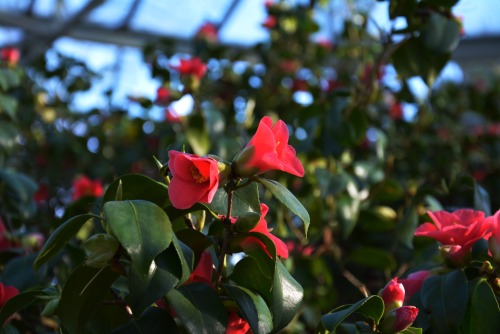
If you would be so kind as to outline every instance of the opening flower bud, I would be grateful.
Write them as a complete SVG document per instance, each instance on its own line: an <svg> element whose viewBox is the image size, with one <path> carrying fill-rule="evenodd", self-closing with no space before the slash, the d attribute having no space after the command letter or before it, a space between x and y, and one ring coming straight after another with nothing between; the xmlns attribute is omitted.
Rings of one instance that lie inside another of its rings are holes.
<svg viewBox="0 0 500 334"><path fill-rule="evenodd" d="M411 306L402 306L402 307L394 309L387 313L380 324L377 328L379 331L385 334L394 334L399 333L405 330L412 325L415 320L417 316L419 311L417 307Z"/></svg>
<svg viewBox="0 0 500 334"><path fill-rule="evenodd" d="M397 308L401 307L403 305L405 294L405 290L403 284L397 282L397 277L391 280L379 293L382 298L384 302L385 307L384 312L385 314L390 311Z"/></svg>

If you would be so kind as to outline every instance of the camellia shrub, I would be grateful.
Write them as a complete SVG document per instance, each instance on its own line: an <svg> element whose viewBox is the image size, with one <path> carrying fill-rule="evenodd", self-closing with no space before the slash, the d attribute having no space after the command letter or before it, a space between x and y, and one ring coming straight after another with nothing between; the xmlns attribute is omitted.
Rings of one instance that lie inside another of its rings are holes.
<svg viewBox="0 0 500 334"><path fill-rule="evenodd" d="M113 87L105 93L110 105L81 114L72 102L76 95L89 89L96 77L83 62L54 52L39 61L21 66L23 52L7 46L0 51L0 320L6 333L465 333L499 333L500 310L499 199L495 195L500 183L499 136L499 81L493 72L486 82L433 84L461 38L461 24L451 10L458 1L386 0L390 20L406 21L408 27L372 33L367 15L355 1L340 33L321 40L313 10L325 2L265 1L267 16L261 26L268 31L270 41L247 48L230 48L219 43L217 25L205 22L193 37L191 54L176 54L173 41L165 40L144 48L144 60L158 84L154 97L130 96L126 105L112 105ZM409 78L419 77L431 90L423 101L412 93ZM193 102L188 112L179 107L180 99ZM165 114L160 120L152 114Z"/></svg>

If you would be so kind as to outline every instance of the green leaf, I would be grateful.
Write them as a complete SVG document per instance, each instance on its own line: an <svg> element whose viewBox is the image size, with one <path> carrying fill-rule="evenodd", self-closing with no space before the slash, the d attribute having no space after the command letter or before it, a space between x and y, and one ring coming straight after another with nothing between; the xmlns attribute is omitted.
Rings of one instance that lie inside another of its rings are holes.
<svg viewBox="0 0 500 334"><path fill-rule="evenodd" d="M415 229L417 228L419 220L418 219L418 214L416 209L414 205L410 205L406 210L402 219L398 225L397 224L396 231L397 239L404 245L409 249L413 249L413 242Z"/></svg>
<svg viewBox="0 0 500 334"><path fill-rule="evenodd" d="M37 257L34 262L34 267L37 271L42 265L46 263L62 249L80 229L86 222L93 218L97 218L102 219L102 217L90 214L84 214L72 218L59 226L50 236L39 253Z"/></svg>
<svg viewBox="0 0 500 334"><path fill-rule="evenodd" d="M461 327L462 333L475 334L490 334L500 333L500 311L497 299L491 287L485 279L476 279L470 282L470 305L465 319Z"/></svg>
<svg viewBox="0 0 500 334"><path fill-rule="evenodd" d="M0 147L10 148L14 146L16 143L16 139L19 134L19 130L10 122L8 122L0 121Z"/></svg>
<svg viewBox="0 0 500 334"><path fill-rule="evenodd" d="M205 249L213 245L211 240L204 234L200 231L187 228L176 232L176 235L179 241L183 243L193 251L195 256L194 262L198 262L201 256Z"/></svg>
<svg viewBox="0 0 500 334"><path fill-rule="evenodd" d="M167 298L170 304L186 329L188 333L204 333L208 334L217 333L225 333L227 325L227 316L226 311L216 292L209 286L203 283L192 283L172 290L167 294Z"/></svg>
<svg viewBox="0 0 500 334"><path fill-rule="evenodd" d="M337 216L340 224L342 237L345 240L347 240L354 230L358 221L358 219L360 208L360 200L350 196L342 195L337 198L336 206Z"/></svg>
<svg viewBox="0 0 500 334"><path fill-rule="evenodd" d="M384 304L382 298L377 295L372 295L361 300L354 304L343 306L334 310L330 313L322 316L319 325L318 323L317 333L327 333L334 332L337 327L348 317L353 314L358 313L373 320L376 324L378 324L384 312Z"/></svg>
<svg viewBox="0 0 500 334"><path fill-rule="evenodd" d="M474 180L473 179L474 185L474 207L476 210L483 211L487 217L488 216L491 215L491 204L490 197L487 191L480 185Z"/></svg>
<svg viewBox="0 0 500 334"><path fill-rule="evenodd" d="M0 113L4 112L5 113L9 116L11 120L16 120L16 116L17 102L15 99L7 95L0 94Z"/></svg>
<svg viewBox="0 0 500 334"><path fill-rule="evenodd" d="M169 247L157 256L150 267L149 271L146 276L143 275L130 268L128 275L129 279L129 286L131 307L134 314L140 314L150 305L159 299L178 284L179 280L182 276L182 266L175 246L172 242Z"/></svg>
<svg viewBox="0 0 500 334"><path fill-rule="evenodd" d="M205 121L203 116L193 113L188 119L188 124L185 129L185 134L186 138L194 153L200 156L206 155L209 151L211 142L205 125Z"/></svg>
<svg viewBox="0 0 500 334"><path fill-rule="evenodd" d="M121 181L122 187L121 196L121 200L145 200L154 203L160 207L163 208L170 204L168 197L168 187L163 183L159 182L140 174L128 174L122 176L109 185L103 197L103 203L111 201L115 201L118 189Z"/></svg>
<svg viewBox="0 0 500 334"><path fill-rule="evenodd" d="M237 217L241 216L249 212L256 212L260 214L260 205L258 187L256 183L250 183L250 184L233 192L232 207L232 216ZM228 193L221 187L216 193L211 203L206 206L214 212L223 215L227 215L228 199Z"/></svg>
<svg viewBox="0 0 500 334"><path fill-rule="evenodd" d="M165 312L163 309L155 307L149 307L139 319L134 319L122 326L116 329L111 333L116 334L138 334L161 333L178 334L180 332L174 320L169 313Z"/></svg>
<svg viewBox="0 0 500 334"><path fill-rule="evenodd" d="M111 234L115 236L120 242L131 258L132 267L139 275L147 276L151 265L156 256L168 247L172 240L173 231L169 218L163 210L154 203L140 200L133 200L131 201L114 201L106 202L103 207L104 215Z"/></svg>
<svg viewBox="0 0 500 334"><path fill-rule="evenodd" d="M18 294L7 301L0 309L0 324L4 324L7 319L15 313L20 310L26 307L32 303L38 300L48 296L52 295L52 293L46 290L30 290Z"/></svg>
<svg viewBox="0 0 500 334"><path fill-rule="evenodd" d="M228 285L224 285L224 287L233 300L234 300L243 316L248 322L254 334L255 333L267 333L271 332L273 325L272 316L270 311L263 298L259 295L246 288Z"/></svg>
<svg viewBox="0 0 500 334"><path fill-rule="evenodd" d="M277 332L286 327L298 312L304 296L304 292L302 287L290 274L279 260L276 261L276 266L272 288L272 305L273 321L274 325L273 332Z"/></svg>
<svg viewBox="0 0 500 334"><path fill-rule="evenodd" d="M20 85L21 77L20 73L15 71L15 70L8 68L0 68L0 86L1 90L7 91L11 88L16 87Z"/></svg>
<svg viewBox="0 0 500 334"><path fill-rule="evenodd" d="M231 280L240 286L244 287L257 292L262 295L268 304L272 303L271 293L269 288L273 283L275 268L274 260L273 260L262 250L252 251L247 257L242 259L238 262L229 278Z"/></svg>
<svg viewBox="0 0 500 334"><path fill-rule="evenodd" d="M392 271L396 269L397 263L393 255L389 252L379 248L367 246L363 246L352 251L349 255L347 259L348 262L352 262L371 268L386 270Z"/></svg>
<svg viewBox="0 0 500 334"><path fill-rule="evenodd" d="M423 332L421 328L410 327L400 333L403 334L422 334L422 332Z"/></svg>
<svg viewBox="0 0 500 334"><path fill-rule="evenodd" d="M424 282L420 291L421 299L423 308L428 312L428 316L433 332L442 333L457 333L459 326L463 319L467 306L469 295L467 280L465 273L460 268L443 275L436 275L428 277Z"/></svg>
<svg viewBox="0 0 500 334"><path fill-rule="evenodd" d="M180 277L178 285L184 284L189 278L191 273L194 266L195 257L192 249L187 246L177 238L174 233L172 242L178 255L180 261L182 273Z"/></svg>
<svg viewBox="0 0 500 334"><path fill-rule="evenodd" d="M285 187L280 183L274 180L270 180L260 177L256 179L262 184L282 203L287 207L303 221L303 225L304 233L307 234L308 228L310 224L310 217L308 212L296 197Z"/></svg>
<svg viewBox="0 0 500 334"><path fill-rule="evenodd" d="M80 266L72 272L65 285L62 291L58 307L58 314L63 327L71 333L83 333L87 323L98 309L102 301L113 283L120 276L108 266L98 269L85 266Z"/></svg>

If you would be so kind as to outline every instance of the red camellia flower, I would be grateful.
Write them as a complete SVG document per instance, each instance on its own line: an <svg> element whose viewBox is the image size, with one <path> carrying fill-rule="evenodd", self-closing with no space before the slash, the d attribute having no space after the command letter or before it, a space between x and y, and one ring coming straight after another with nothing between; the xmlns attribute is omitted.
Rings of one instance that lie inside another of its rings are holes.
<svg viewBox="0 0 500 334"><path fill-rule="evenodd" d="M180 64L177 66L173 66L173 68L177 70L181 75L194 75L196 78L201 79L204 75L207 69L207 65L201 61L201 59L197 57L195 57L191 59L182 59L180 60Z"/></svg>
<svg viewBox="0 0 500 334"><path fill-rule="evenodd" d="M83 175L73 180L73 201L77 200L85 196L89 196L98 197L103 194L103 187L101 181L97 180L92 180L87 177Z"/></svg>
<svg viewBox="0 0 500 334"><path fill-rule="evenodd" d="M213 287L212 276L214 270L214 266L212 258L208 251L204 251L201 256L199 261L195 269L194 269L186 283L186 284L196 282L200 282L205 283Z"/></svg>
<svg viewBox="0 0 500 334"><path fill-rule="evenodd" d="M425 279L430 276L430 272L427 270L421 270L423 271L418 271L411 274L405 279L398 279L398 282L404 286L405 292L405 303L411 298L411 296L420 290L422 286Z"/></svg>
<svg viewBox="0 0 500 334"><path fill-rule="evenodd" d="M475 242L482 238L488 238L491 234L492 220L486 220L483 212L477 211L470 209L462 209L450 213L445 211L427 212L435 224L427 222L419 226L415 232L415 236L424 236L432 238L438 241L442 244L445 255L453 262L457 264L467 256Z"/></svg>
<svg viewBox="0 0 500 334"><path fill-rule="evenodd" d="M218 188L219 182L219 173L217 161L213 159L200 157L194 154L189 154L171 150L169 153L169 160L168 165L173 177L170 183L168 190L170 200L175 208L182 209L186 209L198 202L207 203L211 202Z"/></svg>
<svg viewBox="0 0 500 334"><path fill-rule="evenodd" d="M12 286L7 286L0 282L0 308L10 299L15 296L19 294L19 293L18 289Z"/></svg>
<svg viewBox="0 0 500 334"><path fill-rule="evenodd" d="M489 250L491 255L496 262L500 262L500 210L499 210L492 216L487 218L486 220L491 223L492 227L492 235L488 238Z"/></svg>
<svg viewBox="0 0 500 334"><path fill-rule="evenodd" d="M17 64L20 58L20 53L18 49L14 47L5 47L0 50L0 60L6 62L10 65L14 65Z"/></svg>
<svg viewBox="0 0 500 334"><path fill-rule="evenodd" d="M228 326L227 324L226 334L243 334L250 333L250 326L246 320L242 318L235 312L230 312L228 318Z"/></svg>
<svg viewBox="0 0 500 334"><path fill-rule="evenodd" d="M254 232L263 234L269 238L275 244L276 250L277 255L283 258L288 258L288 249L286 244L280 239L272 234L270 230L267 225L267 220L266 222L265 217L269 210L268 205L261 203L260 206L262 214L260 219L256 226L248 232ZM246 238L242 243L243 248L248 247L257 246L264 250L268 254L271 258L271 256L264 243L263 243L258 239L252 236Z"/></svg>
<svg viewBox="0 0 500 334"><path fill-rule="evenodd" d="M384 313L386 313L389 311L402 306L404 301L405 295L405 289L402 283L398 283L397 277L395 277L378 293L382 297L385 306Z"/></svg>
<svg viewBox="0 0 500 334"><path fill-rule="evenodd" d="M235 171L239 176L248 176L263 173L269 170L281 170L300 177L304 176L304 169L300 161L296 156L294 148L288 144L289 133L286 124L280 120L273 126L273 120L266 115L260 122L255 134L243 151L238 154L236 158Z"/></svg>

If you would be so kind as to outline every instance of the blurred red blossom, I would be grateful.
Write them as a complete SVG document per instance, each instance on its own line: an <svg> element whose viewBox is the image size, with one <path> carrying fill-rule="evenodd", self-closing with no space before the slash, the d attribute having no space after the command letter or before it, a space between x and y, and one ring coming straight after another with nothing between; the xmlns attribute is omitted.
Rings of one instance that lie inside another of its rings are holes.
<svg viewBox="0 0 500 334"><path fill-rule="evenodd" d="M203 77L207 69L207 64L203 63L201 59L197 57L194 57L190 59L180 59L179 65L171 66L181 74L179 75L192 75L199 79Z"/></svg>
<svg viewBox="0 0 500 334"><path fill-rule="evenodd" d="M180 117L173 108L170 107L165 110L165 120L170 123L181 123L182 121Z"/></svg>
<svg viewBox="0 0 500 334"><path fill-rule="evenodd" d="M13 47L5 47L1 49L0 50L0 60L5 62L9 64L9 65L13 65L17 64L20 58L20 52L17 48Z"/></svg>
<svg viewBox="0 0 500 334"><path fill-rule="evenodd" d="M157 93L155 101L156 104L162 105L166 105L169 103L170 103L171 98L171 94L170 90L163 86L161 86L157 88Z"/></svg>
<svg viewBox="0 0 500 334"><path fill-rule="evenodd" d="M92 180L83 175L73 180L73 202L83 197L87 196L100 197L103 193L103 186L101 180Z"/></svg>
<svg viewBox="0 0 500 334"><path fill-rule="evenodd" d="M182 209L186 209L198 202L207 203L211 202L218 188L219 182L219 171L217 161L211 158L206 158L193 154L184 153L173 150L169 151L169 158L168 167L173 176L168 189L169 198L175 208Z"/></svg>
<svg viewBox="0 0 500 334"><path fill-rule="evenodd" d="M218 40L218 31L217 27L213 23L207 22L200 27L196 33L196 37L204 40L211 43L216 43Z"/></svg>
<svg viewBox="0 0 500 334"><path fill-rule="evenodd" d="M266 19L262 24L262 26L268 29L272 29L276 27L277 23L277 18L273 15L269 15Z"/></svg>

